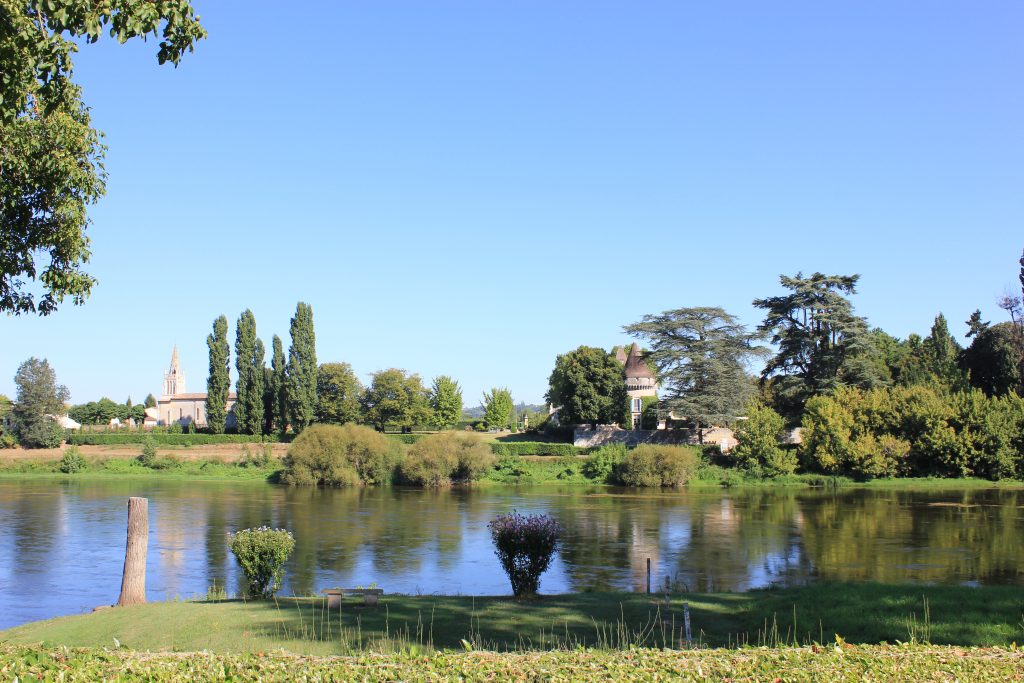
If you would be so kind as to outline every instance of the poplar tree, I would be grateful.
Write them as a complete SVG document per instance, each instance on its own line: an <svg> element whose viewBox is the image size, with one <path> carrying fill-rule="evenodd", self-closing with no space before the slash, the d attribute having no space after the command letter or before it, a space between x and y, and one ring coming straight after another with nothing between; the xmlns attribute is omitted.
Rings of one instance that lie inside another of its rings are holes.
<svg viewBox="0 0 1024 683"><path fill-rule="evenodd" d="M222 315L214 321L212 334L208 335L207 342L209 350L209 374L207 384L207 393L206 408L207 426L212 433L219 434L225 431L227 411L226 407L230 386L229 370L230 366L230 349L227 336L228 324L226 316Z"/></svg>
<svg viewBox="0 0 1024 683"><path fill-rule="evenodd" d="M274 418L273 424L281 435L285 434L288 424L286 379L286 361L283 349L283 343L279 335L274 335L272 341L272 358L270 391L272 398Z"/></svg>
<svg viewBox="0 0 1024 683"><path fill-rule="evenodd" d="M263 434L268 435L274 433L277 407L277 395L274 390L274 377L272 368L264 366L262 369L263 381Z"/></svg>
<svg viewBox="0 0 1024 683"><path fill-rule="evenodd" d="M317 365L315 347L315 337L312 308L304 302L299 302L290 327L291 341L285 382L289 417L294 432L298 434L313 421L316 404Z"/></svg>
<svg viewBox="0 0 1024 683"><path fill-rule="evenodd" d="M239 318L236 329L236 365L237 373L235 414L240 434L260 434L263 427L263 379L264 347L262 342L256 335L256 324L254 316L248 308Z"/></svg>

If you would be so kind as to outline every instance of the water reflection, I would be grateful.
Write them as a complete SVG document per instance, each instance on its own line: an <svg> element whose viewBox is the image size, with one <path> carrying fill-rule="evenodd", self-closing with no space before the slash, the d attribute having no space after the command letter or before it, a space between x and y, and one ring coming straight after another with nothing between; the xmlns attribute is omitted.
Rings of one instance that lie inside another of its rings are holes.
<svg viewBox="0 0 1024 683"><path fill-rule="evenodd" d="M824 580L902 582L965 582L1024 585L1024 491L1010 489L929 491L802 490L690 491L664 493L575 487L438 491L401 489L336 490L294 489L252 483L85 481L0 481L0 628L42 618L85 611L116 599L123 559L127 498L133 494L149 497L151 526L147 581L150 600L204 595L213 584L239 593L243 580L225 543L229 531L264 524L293 530L298 544L286 572L285 594L312 594L329 585L376 583L390 592L505 594L509 589L494 557L486 525L495 515L515 509L525 513L549 512L565 527L565 537L559 557L542 580L543 592L645 590L647 558L651 559L655 587L666 580L691 590L738 590Z"/></svg>

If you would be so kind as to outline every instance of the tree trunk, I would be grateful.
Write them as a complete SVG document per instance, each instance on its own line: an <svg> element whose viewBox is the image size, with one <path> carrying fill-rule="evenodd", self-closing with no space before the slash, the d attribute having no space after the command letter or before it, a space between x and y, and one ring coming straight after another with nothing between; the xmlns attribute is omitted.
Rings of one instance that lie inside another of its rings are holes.
<svg viewBox="0 0 1024 683"><path fill-rule="evenodd" d="M141 604L146 603L145 585L148 533L148 498L130 497L128 504L128 521L126 550L121 590L117 606Z"/></svg>

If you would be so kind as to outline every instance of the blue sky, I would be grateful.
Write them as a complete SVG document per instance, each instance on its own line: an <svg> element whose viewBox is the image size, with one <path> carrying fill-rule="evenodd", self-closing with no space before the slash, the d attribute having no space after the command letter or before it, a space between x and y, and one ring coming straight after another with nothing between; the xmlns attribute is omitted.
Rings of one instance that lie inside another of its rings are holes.
<svg viewBox="0 0 1024 683"><path fill-rule="evenodd" d="M761 319L751 300L779 293L778 275L798 272L861 273L856 311L892 334L924 333L941 310L958 336L973 309L1001 321L995 299L1015 282L1024 236L1024 40L1024 6L1016 2L722 2L311 2L283 13L281 3L193 0L211 36L176 68L156 66L155 42L118 45L110 39L81 49L75 74L108 145L108 194L93 210L91 271L100 281L88 303L44 318L0 317L0 393L14 396L13 374L25 357L47 357L76 402L157 394L174 344L178 345L191 390L205 391L207 333L218 314L232 321L250 307L267 347L274 332L285 338L297 300L313 305L320 361L349 361L364 381L375 370L399 366L428 379L443 372L460 380L469 406L490 386L509 386L516 401L540 402L556 355L583 344L607 347L628 341L620 326L669 308L719 304L753 327Z"/></svg>

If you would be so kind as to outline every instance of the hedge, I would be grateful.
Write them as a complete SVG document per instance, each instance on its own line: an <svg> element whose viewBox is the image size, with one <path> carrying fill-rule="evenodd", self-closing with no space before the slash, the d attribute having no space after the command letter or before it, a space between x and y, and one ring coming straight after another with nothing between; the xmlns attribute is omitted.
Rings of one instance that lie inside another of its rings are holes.
<svg viewBox="0 0 1024 683"><path fill-rule="evenodd" d="M588 454L595 449L579 447L566 443L534 442L524 442L492 443L491 448L496 456L518 456L529 455L552 456L571 456Z"/></svg>
<svg viewBox="0 0 1024 683"><path fill-rule="evenodd" d="M117 433L75 433L70 435L67 440L69 445L141 445L147 438L157 445L166 446L182 446L245 443L273 443L280 442L279 436L274 435L264 436L256 435L184 433L180 434L138 431Z"/></svg>

